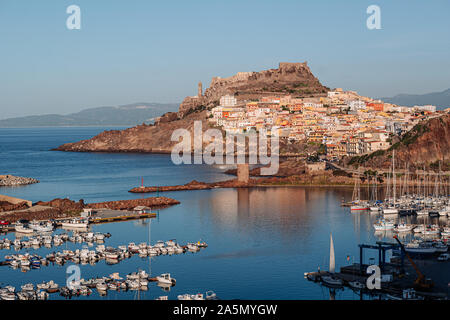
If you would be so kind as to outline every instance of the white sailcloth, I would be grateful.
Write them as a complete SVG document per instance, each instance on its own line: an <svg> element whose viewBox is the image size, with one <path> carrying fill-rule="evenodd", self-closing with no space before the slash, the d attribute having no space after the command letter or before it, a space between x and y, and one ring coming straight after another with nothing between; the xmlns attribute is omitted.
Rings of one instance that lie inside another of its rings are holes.
<svg viewBox="0 0 450 320"><path fill-rule="evenodd" d="M329 272L334 273L335 271L335 255L333 241L332 235L330 232L330 257L329 268Z"/></svg>

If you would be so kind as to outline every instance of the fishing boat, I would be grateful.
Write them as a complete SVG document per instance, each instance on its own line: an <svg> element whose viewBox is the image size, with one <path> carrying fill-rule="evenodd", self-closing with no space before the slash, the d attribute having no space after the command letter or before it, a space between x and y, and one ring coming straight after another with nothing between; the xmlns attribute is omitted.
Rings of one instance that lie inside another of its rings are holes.
<svg viewBox="0 0 450 320"><path fill-rule="evenodd" d="M62 222L61 226L64 228L78 228L76 229L83 228L87 228L89 223L87 219L86 219L75 218L68 221Z"/></svg>
<svg viewBox="0 0 450 320"><path fill-rule="evenodd" d="M30 223L29 227L38 232L51 232L54 228L53 223L52 223L49 221L44 223L44 222L39 223L34 221L35 222Z"/></svg>

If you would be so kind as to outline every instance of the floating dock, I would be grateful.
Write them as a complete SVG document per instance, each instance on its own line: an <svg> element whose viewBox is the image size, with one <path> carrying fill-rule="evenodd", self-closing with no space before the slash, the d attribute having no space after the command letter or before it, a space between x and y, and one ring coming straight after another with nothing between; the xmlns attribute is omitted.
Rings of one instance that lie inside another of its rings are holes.
<svg viewBox="0 0 450 320"><path fill-rule="evenodd" d="M93 224L96 224L114 222L124 221L129 220L142 219L149 218L153 218L157 217L157 213L143 213L141 214L132 214L124 215L109 217L98 217L92 218L88 221Z"/></svg>

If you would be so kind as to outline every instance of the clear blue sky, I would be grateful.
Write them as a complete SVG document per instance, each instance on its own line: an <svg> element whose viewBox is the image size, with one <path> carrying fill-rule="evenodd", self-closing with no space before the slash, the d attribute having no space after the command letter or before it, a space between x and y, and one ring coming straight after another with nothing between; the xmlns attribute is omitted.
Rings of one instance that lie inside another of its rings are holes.
<svg viewBox="0 0 450 320"><path fill-rule="evenodd" d="M307 61L314 74L327 86L355 90L362 94L374 97L394 95L398 93L424 93L443 90L450 87L450 1L380 0L317 1L213 0L172 1L54 0L36 1L0 0L0 118L45 113L68 113L95 106L127 104L140 101L151 102L180 102L186 95L196 95L197 81L202 81L207 88L213 76L230 76L239 71L257 71L277 67L279 61L296 62ZM381 30L367 30L366 25L366 8L374 3L381 7ZM66 9L71 3L81 7L81 30L67 30L66 25Z"/></svg>

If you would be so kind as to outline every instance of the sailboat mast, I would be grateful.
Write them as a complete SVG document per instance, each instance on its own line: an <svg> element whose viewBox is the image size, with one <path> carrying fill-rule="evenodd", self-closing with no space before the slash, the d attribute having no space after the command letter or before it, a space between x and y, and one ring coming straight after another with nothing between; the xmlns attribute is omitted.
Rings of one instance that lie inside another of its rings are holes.
<svg viewBox="0 0 450 320"><path fill-rule="evenodd" d="M395 168L395 150L393 150L392 164L393 170L393 202L393 203L395 207L396 199L396 185Z"/></svg>

